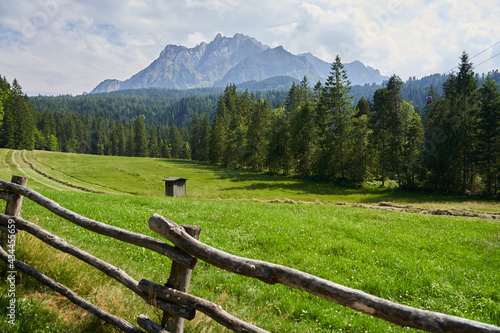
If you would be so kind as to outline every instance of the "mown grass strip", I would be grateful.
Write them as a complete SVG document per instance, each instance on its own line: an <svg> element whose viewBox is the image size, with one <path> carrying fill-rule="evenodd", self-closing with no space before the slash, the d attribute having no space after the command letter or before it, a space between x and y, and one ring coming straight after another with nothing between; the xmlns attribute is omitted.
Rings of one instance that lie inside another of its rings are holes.
<svg viewBox="0 0 500 333"><path fill-rule="evenodd" d="M58 183L71 187L87 192L96 193L101 193L103 194L107 192L101 191L100 191L87 187L79 185L74 184L70 182L62 180L50 174L43 171L39 168L33 163L27 159L26 155L26 151L22 151L21 157L26 164L28 164L31 169L43 176Z"/></svg>
<svg viewBox="0 0 500 333"><path fill-rule="evenodd" d="M26 165L20 156L21 155L21 151L12 150L8 161L11 166L11 170L13 174L18 174L29 177L30 186L34 188L45 188L61 190L76 190L56 182L50 180L40 175ZM10 180L10 175L7 180Z"/></svg>

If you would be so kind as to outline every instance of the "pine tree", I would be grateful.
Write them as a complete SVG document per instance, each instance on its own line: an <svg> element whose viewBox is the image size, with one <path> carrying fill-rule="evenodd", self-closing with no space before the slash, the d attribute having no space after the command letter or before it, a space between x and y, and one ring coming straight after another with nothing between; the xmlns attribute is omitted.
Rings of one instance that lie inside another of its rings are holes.
<svg viewBox="0 0 500 333"><path fill-rule="evenodd" d="M216 112L213 123L210 136L210 154L210 162L213 164L221 164L224 160L225 153L227 144L227 135L228 127L227 114L228 112L224 100L223 95L220 95L218 103Z"/></svg>
<svg viewBox="0 0 500 333"><path fill-rule="evenodd" d="M247 143L245 151L245 158L247 165L251 166L252 170L256 171L260 171L265 165L267 158L268 139L267 135L270 110L271 110L269 103L265 100L259 99L256 105L255 110L251 117L247 134Z"/></svg>
<svg viewBox="0 0 500 333"><path fill-rule="evenodd" d="M484 176L485 188L485 194L492 196L497 194L499 190L500 160L500 96L499 87L492 79L489 75L480 88L480 108L479 113L478 158L481 171Z"/></svg>
<svg viewBox="0 0 500 333"><path fill-rule="evenodd" d="M3 106L3 102L7 99L11 92L10 91L7 87L5 88L3 88L0 84L0 127L1 127L4 114Z"/></svg>
<svg viewBox="0 0 500 333"><path fill-rule="evenodd" d="M148 142L145 125L142 116L138 116L134 122L133 151L133 156L143 157L148 156Z"/></svg>
<svg viewBox="0 0 500 333"><path fill-rule="evenodd" d="M160 157L160 149L158 145L158 136L153 127L150 127L148 137L148 139L149 157L156 158Z"/></svg>
<svg viewBox="0 0 500 333"><path fill-rule="evenodd" d="M387 88L376 89L373 98L373 104L372 108L373 114L371 118L373 132L373 141L376 151L376 160L379 170L378 174L380 175L382 182L382 187L384 187L388 171L388 162L390 158L388 145L390 140L390 131L389 122L390 112L389 93Z"/></svg>
<svg viewBox="0 0 500 333"><path fill-rule="evenodd" d="M317 117L319 130L319 150L320 154L318 167L324 171L327 170L327 175L334 178L338 177L345 178L347 165L345 161L350 160L346 154L348 149L352 126L352 117L354 114L354 110L352 106L350 81L348 79L347 73L343 65L338 54L331 67L331 72L324 86L317 108L319 112Z"/></svg>
<svg viewBox="0 0 500 333"><path fill-rule="evenodd" d="M178 128L174 123L170 128L169 133L170 153L172 158L186 158L185 154L186 152L186 146L181 134Z"/></svg>
<svg viewBox="0 0 500 333"><path fill-rule="evenodd" d="M35 138L36 126L34 118L35 109L29 103L27 96L23 93L20 85L16 79L14 79L11 88L11 94L6 100L4 104L4 117L0 135L1 133L2 146L11 149L20 149L33 150L35 146Z"/></svg>
<svg viewBox="0 0 500 333"><path fill-rule="evenodd" d="M290 149L290 143L289 122L284 108L280 107L272 110L268 136L269 136L269 142L267 156L268 156L267 163L271 172L277 174L283 171L288 174L291 162Z"/></svg>
<svg viewBox="0 0 500 333"><path fill-rule="evenodd" d="M477 144L477 124L478 102L478 84L473 71L473 67L469 60L468 55L464 52L461 57L461 61L457 75L452 74L445 83L443 88L453 122L452 128L453 130L452 134L457 148L457 155L454 160L459 164L461 171L461 193L466 194L468 188L472 187L474 179L474 151Z"/></svg>
<svg viewBox="0 0 500 333"><path fill-rule="evenodd" d="M201 147L202 143L201 138L201 115L197 113L193 114L189 128L189 142L191 149L191 156L193 160L201 161L202 160L200 156L201 154Z"/></svg>
<svg viewBox="0 0 500 333"><path fill-rule="evenodd" d="M350 165L348 178L355 181L362 182L366 180L369 176L369 171L372 165L373 155L373 150L371 149L370 142L372 132L369 124L369 120L368 116L364 114L360 115L358 110L358 116L353 119L352 139L348 149L349 151L348 155L349 159L347 163Z"/></svg>
<svg viewBox="0 0 500 333"><path fill-rule="evenodd" d="M363 97L358 101L358 102L356 106L357 112L355 115L355 118L358 118L364 115L368 117L372 116L371 115L370 106L370 102Z"/></svg>
<svg viewBox="0 0 500 333"><path fill-rule="evenodd" d="M400 168L402 174L400 178L400 183L403 182L411 188L415 188L417 186L416 181L416 177L421 164L421 154L423 146L424 136L424 129L422 124L420 115L415 110L411 102L403 100L400 108L400 112L402 121L402 136L400 136L402 152L402 160Z"/></svg>
<svg viewBox="0 0 500 333"><path fill-rule="evenodd" d="M302 177L306 177L312 174L313 168L313 159L315 151L315 139L316 133L315 120L314 116L315 114L310 102L307 102L300 106L294 115L291 122L291 148L296 164L295 172Z"/></svg>
<svg viewBox="0 0 500 333"><path fill-rule="evenodd" d="M403 83L399 76L395 75L392 75L387 84L388 95L389 99L388 101L389 115L388 122L390 131L388 144L389 150L389 155L388 166L390 171L396 174L400 189L402 187L403 159L403 148L405 131L403 123L403 114L404 110L402 108L403 100L401 96L401 88Z"/></svg>

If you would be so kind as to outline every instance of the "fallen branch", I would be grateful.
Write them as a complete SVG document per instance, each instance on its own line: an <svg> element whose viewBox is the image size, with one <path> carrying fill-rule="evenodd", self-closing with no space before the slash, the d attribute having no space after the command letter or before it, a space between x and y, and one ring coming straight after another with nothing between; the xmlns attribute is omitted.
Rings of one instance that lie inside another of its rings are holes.
<svg viewBox="0 0 500 333"><path fill-rule="evenodd" d="M192 307L210 317L222 325L236 332L247 333L267 333L269 332L239 319L229 314L218 305L201 298L193 296L189 294L151 282L144 279L139 282L138 287L143 291L149 294L151 297L164 299L164 300L181 305Z"/></svg>
<svg viewBox="0 0 500 333"><path fill-rule="evenodd" d="M15 220L16 230L23 230L31 234L47 244L61 251L71 255L96 268L122 284L142 298L151 305L169 313L186 319L191 320L195 317L195 310L192 308L188 308L160 300L150 301L149 295L138 288L138 282L127 274L122 270L74 246L69 245L65 240L55 235L48 232L42 228L34 224L19 217L11 217L0 213L0 226L8 226L8 219Z"/></svg>
<svg viewBox="0 0 500 333"><path fill-rule="evenodd" d="M0 180L0 188L17 194L25 197L33 201L59 216L79 226L97 233L107 236L135 245L147 248L170 258L175 261L192 269L196 268L196 259L189 255L155 238L135 233L129 231L87 218L60 206L58 203L43 196L32 189L2 180Z"/></svg>
<svg viewBox="0 0 500 333"><path fill-rule="evenodd" d="M379 298L355 289L348 288L303 272L283 266L236 256L213 248L189 236L181 226L155 213L150 219L149 224L150 228L173 243L178 247L193 256L210 264L230 272L258 279L269 284L278 283L298 289L361 312L371 315L400 326L405 326L431 332L441 333L446 332L462 333L471 332L493 332L500 333L500 328L495 326L461 318L424 310L417 309L392 302Z"/></svg>

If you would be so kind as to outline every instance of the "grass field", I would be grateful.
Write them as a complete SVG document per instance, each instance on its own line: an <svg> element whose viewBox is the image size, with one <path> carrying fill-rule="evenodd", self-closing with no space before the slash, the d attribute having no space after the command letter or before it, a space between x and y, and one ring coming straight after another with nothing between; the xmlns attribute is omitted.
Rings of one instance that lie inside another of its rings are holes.
<svg viewBox="0 0 500 333"><path fill-rule="evenodd" d="M332 203L337 201L369 203L383 201L445 207L453 206L498 211L498 202L470 200L465 198L383 190L342 189L325 184L217 168L192 162L34 152L25 152L25 159L35 164L38 170L59 180L113 194L88 193L43 176L29 167L19 151L0 150L0 179L9 179L14 172L29 175L29 185L65 207L85 216L133 231L159 237L147 228L147 219L156 212L180 224L202 225L201 241L232 254L284 265L403 304L489 323L500 326L500 222L484 219L408 214L326 204L322 205L290 204L241 200L212 200L217 199L292 199L298 201ZM267 285L259 281L224 272L201 262L192 276L191 293L222 305L227 311L272 332L404 332L411 331L280 285ZM75 259L61 254L21 232L16 256L83 295L95 304L134 323L141 312L158 321L159 314L112 280ZM123 269L136 279L146 278L159 283L167 282L170 260L150 251L93 234L56 217L25 199L22 216L72 243ZM14 332L114 332L113 328L103 324L26 277L20 277L18 288L21 301L18 305L19 320ZM188 196L183 198L164 198L162 179L171 176L188 177ZM227 332L201 314L186 324L186 332ZM10 328L3 313L7 299L0 290L0 332ZM2 266L2 278L6 269Z"/></svg>

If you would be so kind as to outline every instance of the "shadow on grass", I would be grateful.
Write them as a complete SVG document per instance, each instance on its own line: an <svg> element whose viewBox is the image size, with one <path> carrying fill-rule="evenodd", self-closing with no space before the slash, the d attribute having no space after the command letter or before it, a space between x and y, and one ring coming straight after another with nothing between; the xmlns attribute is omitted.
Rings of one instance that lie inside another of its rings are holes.
<svg viewBox="0 0 500 333"><path fill-rule="evenodd" d="M309 195L318 197L318 199L329 199L333 201L346 201L362 203L376 203L386 201L402 203L442 202L455 203L474 201L479 199L475 197L468 197L444 193L401 190L394 188L377 188L349 187L330 183L326 181L299 178L283 175L273 175L255 172L243 169L234 169L215 166L205 162L201 162L180 160L164 160L181 168L203 170L212 172L214 176L213 179L228 180L235 185L221 190L227 192L231 191L254 192L265 191L272 192L274 191L289 194L294 199L300 200L300 197Z"/></svg>

